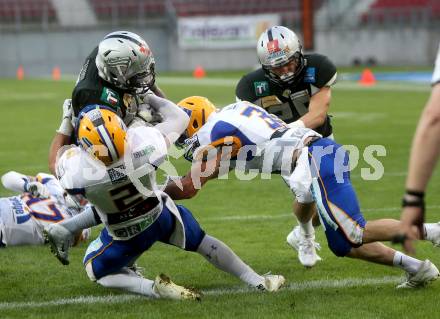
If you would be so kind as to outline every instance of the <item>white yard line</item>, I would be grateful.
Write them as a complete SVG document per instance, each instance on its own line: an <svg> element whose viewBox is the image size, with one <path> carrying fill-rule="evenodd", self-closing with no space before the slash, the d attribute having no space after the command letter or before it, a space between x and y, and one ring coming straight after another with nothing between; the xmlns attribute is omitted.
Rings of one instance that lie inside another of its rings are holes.
<svg viewBox="0 0 440 319"><path fill-rule="evenodd" d="M379 285L397 284L401 281L403 277L397 276L388 276L380 278L348 278L336 280L318 280L299 282L292 282L285 287L282 291L304 291L318 289L345 288L370 286ZM70 305L81 304L115 303L121 303L146 298L138 295L111 295L107 296L83 296L72 298L55 299L50 301L38 302L4 302L0 303L0 310L7 310L31 308L35 308ZM205 296L214 296L234 294L238 294L261 293L255 289L248 287L241 287L237 286L229 288L201 290ZM390 288L391 293L393 288Z"/></svg>
<svg viewBox="0 0 440 319"><path fill-rule="evenodd" d="M215 221L231 221L254 220L265 220L276 219L291 218L293 213L286 213L288 214L266 215L234 215L215 217L201 217L197 218L202 222ZM387 212L400 211L402 207L398 206L393 207L371 208L361 208L361 212L365 213L366 212ZM440 205L428 205L425 209L440 209Z"/></svg>

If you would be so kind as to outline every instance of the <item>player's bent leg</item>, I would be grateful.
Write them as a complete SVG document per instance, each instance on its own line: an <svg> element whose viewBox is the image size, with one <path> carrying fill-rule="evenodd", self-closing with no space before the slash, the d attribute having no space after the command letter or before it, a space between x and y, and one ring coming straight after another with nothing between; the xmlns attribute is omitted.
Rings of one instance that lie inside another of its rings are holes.
<svg viewBox="0 0 440 319"><path fill-rule="evenodd" d="M389 219L381 219L379 220L368 221L365 227L363 239L364 243L379 241L390 241L394 239L398 235L401 233L401 223L399 220ZM418 236L426 240L432 242L434 246L440 246L440 223L424 223L424 233L422 236ZM418 234L418 228L413 226L413 231Z"/></svg>
<svg viewBox="0 0 440 319"><path fill-rule="evenodd" d="M385 265L392 266L393 264L393 259L395 254L395 250L384 245L384 244L378 242L365 244L359 247L353 248L351 250L347 255L347 257L355 258L360 259L367 261Z"/></svg>
<svg viewBox="0 0 440 319"><path fill-rule="evenodd" d="M208 235L203 231L198 223L189 210L183 206L177 205L185 230L186 237L185 250L199 253L209 262L214 266L219 269L239 278L246 283L261 290L276 291L284 284L285 280L283 276L277 275L271 275L261 276L245 263L233 252L231 248L221 241L213 237Z"/></svg>
<svg viewBox="0 0 440 319"><path fill-rule="evenodd" d="M365 226L363 236L363 242L367 243L379 241L392 241L395 237L401 233L401 223L399 220L391 219L380 219L378 220L368 221Z"/></svg>
<svg viewBox="0 0 440 319"><path fill-rule="evenodd" d="M239 257L232 251L233 250L221 241L209 235L205 235L197 250L198 253L202 255L205 259L217 268L230 274L238 278L249 285L261 290L266 290L272 292L279 290L281 286L285 283L284 277L280 275L264 275L262 276L258 274Z"/></svg>
<svg viewBox="0 0 440 319"><path fill-rule="evenodd" d="M339 145L327 139L321 139L309 146L309 160L312 176L312 184L311 189L317 206L320 219L326 235L329 247L335 255L343 257L347 255L353 247L358 247L362 245L363 233L366 222L360 210L359 204L354 190L350 182L348 170L349 165L348 158L348 153ZM330 152L323 152L321 148L330 150Z"/></svg>
<svg viewBox="0 0 440 319"><path fill-rule="evenodd" d="M437 279L439 275L438 269L428 260L423 261L419 260L388 247L381 243L376 242L363 245L357 248L353 248L347 256L350 257L385 265L392 266L402 269L406 272L406 280L397 286L397 288L417 288L426 286L429 283Z"/></svg>

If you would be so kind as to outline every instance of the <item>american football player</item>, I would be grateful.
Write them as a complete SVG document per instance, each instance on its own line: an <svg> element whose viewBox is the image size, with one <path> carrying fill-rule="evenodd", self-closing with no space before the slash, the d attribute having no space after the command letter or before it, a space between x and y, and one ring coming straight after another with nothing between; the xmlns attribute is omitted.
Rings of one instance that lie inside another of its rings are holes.
<svg viewBox="0 0 440 319"><path fill-rule="evenodd" d="M399 220L386 219L366 221L361 213L358 201L349 176L349 156L342 146L310 129L290 125L256 105L245 101L238 102L227 106L217 112L210 101L202 97L189 97L177 103L191 115L189 125L186 132L188 139L186 157L193 160L191 170L183 177L168 184L165 191L174 200L192 198L207 181L227 173L232 169L246 171L258 169L259 172L282 174L299 202L312 198L316 201L320 220L323 226L329 247L335 255L362 259L372 262L398 267L406 271L407 280L399 285L398 288L409 288L422 287L439 276L439 271L429 260L421 261L383 245L380 241L390 241L400 230L401 224ZM433 244L440 245L440 224L428 224L427 230Z"/></svg>
<svg viewBox="0 0 440 319"><path fill-rule="evenodd" d="M236 94L237 100L249 101L262 107L268 112L277 116L285 122L292 125L314 129L323 136L333 138L332 128L328 114L331 98L331 87L335 84L337 77L337 72L333 63L325 56L318 54L303 54L301 44L296 34L288 28L281 26L274 26L264 31L260 36L257 43L257 52L261 68L247 74L241 78L236 88ZM313 267L320 259L315 250L320 247L315 241L312 218L316 210L314 203L294 201L293 211L298 220L299 226L294 228L287 236L287 243L298 251L299 262L307 267Z"/></svg>
<svg viewBox="0 0 440 319"><path fill-rule="evenodd" d="M136 120L142 120L148 122L158 120L160 116L156 114L152 114L149 107L143 100L144 93L151 92L163 98L163 93L155 83L155 63L152 51L143 38L134 33L126 31L116 31L107 35L91 53L87 58L80 72L75 86L72 93L72 98L64 101L63 108L63 118L60 126L52 142L49 155L49 170L55 174L55 161L57 152L62 146L71 144L75 120L81 110L88 105L95 104L105 105L115 110L124 120L127 125Z"/></svg>
<svg viewBox="0 0 440 319"><path fill-rule="evenodd" d="M14 171L11 171L4 174L1 178L2 183L5 188L21 194L4 198L0 198L0 247L24 245L41 245L45 243L43 235L43 228L48 225L53 223L57 223L70 218L80 213L85 206L86 202L79 203L78 201L74 200L67 194L53 175L42 173L37 174L35 177L21 174ZM73 243L75 244L81 241L87 240L90 234L90 229L86 229L77 233Z"/></svg>
<svg viewBox="0 0 440 319"><path fill-rule="evenodd" d="M85 255L84 264L89 278L106 287L118 288L150 297L178 299L200 299L198 293L158 276L154 281L145 278L128 267L157 241L177 246L185 250L199 253L216 267L237 277L250 285L263 290L277 291L284 282L284 277L277 275L268 275L262 276L256 273L247 265L223 242L205 233L188 209L183 206L175 204L156 184L156 170L166 158L169 145L173 143L187 127L189 117L178 106L162 98L163 102L157 109L163 116L163 121L152 128L143 125L127 128L115 112L104 106L97 106L85 109L80 113L77 136L80 146L74 146L66 150L57 161L57 175L66 191L73 194L81 193L90 201L105 226L99 237L91 243ZM63 247L63 233L71 237L68 224L56 224L45 229L55 251L61 252L56 257L65 262Z"/></svg>

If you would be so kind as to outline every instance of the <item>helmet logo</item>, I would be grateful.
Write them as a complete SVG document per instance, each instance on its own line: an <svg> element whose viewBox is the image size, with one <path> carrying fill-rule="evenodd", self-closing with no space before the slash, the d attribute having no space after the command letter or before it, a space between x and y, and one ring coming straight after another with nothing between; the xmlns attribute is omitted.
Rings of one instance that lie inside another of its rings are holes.
<svg viewBox="0 0 440 319"><path fill-rule="evenodd" d="M278 40L279 39L274 39L276 40L269 41L267 44L267 48L269 53L272 54L277 52L280 51Z"/></svg>
<svg viewBox="0 0 440 319"><path fill-rule="evenodd" d="M145 54L146 55L148 55L150 51L145 47L142 45L141 45L139 49L139 51Z"/></svg>

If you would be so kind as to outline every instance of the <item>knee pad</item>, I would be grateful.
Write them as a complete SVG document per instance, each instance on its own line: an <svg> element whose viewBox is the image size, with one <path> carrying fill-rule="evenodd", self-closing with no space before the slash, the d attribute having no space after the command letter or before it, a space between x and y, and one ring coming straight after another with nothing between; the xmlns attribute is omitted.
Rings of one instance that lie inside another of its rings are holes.
<svg viewBox="0 0 440 319"><path fill-rule="evenodd" d="M96 282L97 280L95 275L93 271L93 269L92 262L90 261L86 264L85 269L88 276L91 281Z"/></svg>

